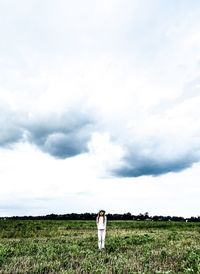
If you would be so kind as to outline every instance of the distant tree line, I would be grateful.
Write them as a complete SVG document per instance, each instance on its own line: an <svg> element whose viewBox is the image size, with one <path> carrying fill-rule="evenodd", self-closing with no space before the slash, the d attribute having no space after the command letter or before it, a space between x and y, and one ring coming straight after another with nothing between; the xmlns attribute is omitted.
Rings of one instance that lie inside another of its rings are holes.
<svg viewBox="0 0 200 274"><path fill-rule="evenodd" d="M120 214L114 214L108 213L107 216L108 220L130 220L145 221L143 220L150 221L179 221L196 222L200 222L200 216L187 218L175 216L156 216L158 215L153 216L149 216L148 212L144 213L145 214L140 213L139 215L132 215L129 211L128 213ZM11 219L12 220L95 220L97 214L95 213L70 213L66 214L51 214L43 216L20 216L4 217L0 217L1 220Z"/></svg>

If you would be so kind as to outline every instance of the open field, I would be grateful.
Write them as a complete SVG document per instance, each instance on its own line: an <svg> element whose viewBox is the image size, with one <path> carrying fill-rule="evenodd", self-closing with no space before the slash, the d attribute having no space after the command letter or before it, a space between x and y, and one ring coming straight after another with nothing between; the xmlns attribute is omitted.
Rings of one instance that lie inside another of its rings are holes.
<svg viewBox="0 0 200 274"><path fill-rule="evenodd" d="M2 220L0 223L0 273L100 273L146 273L151 274L155 273L172 274L183 273L187 274L192 273L196 274L200 272L200 223L172 222L130 221L112 221L108 222L106 243L106 249L102 251L97 250L97 237L95 221L22 221Z"/></svg>

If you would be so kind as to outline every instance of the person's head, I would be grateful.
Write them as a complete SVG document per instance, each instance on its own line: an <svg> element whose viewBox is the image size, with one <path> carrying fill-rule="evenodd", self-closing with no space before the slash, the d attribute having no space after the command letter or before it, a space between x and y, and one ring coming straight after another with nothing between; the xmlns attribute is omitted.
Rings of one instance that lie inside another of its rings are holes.
<svg viewBox="0 0 200 274"><path fill-rule="evenodd" d="M105 210L100 210L98 214L98 216L103 216L104 218L105 214Z"/></svg>
<svg viewBox="0 0 200 274"><path fill-rule="evenodd" d="M98 212L97 219L99 222L99 218L102 217L103 217L103 221L105 222L105 210L101 210Z"/></svg>

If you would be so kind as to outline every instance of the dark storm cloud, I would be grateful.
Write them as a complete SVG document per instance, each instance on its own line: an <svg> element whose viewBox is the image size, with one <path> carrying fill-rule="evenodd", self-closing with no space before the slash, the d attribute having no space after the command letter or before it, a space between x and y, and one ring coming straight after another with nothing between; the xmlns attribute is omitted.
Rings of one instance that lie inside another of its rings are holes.
<svg viewBox="0 0 200 274"><path fill-rule="evenodd" d="M39 121L29 121L29 123L26 127L28 134L28 139L35 144L42 150L56 157L61 158L65 158L74 156L87 151L87 142L89 141L91 129L93 124L92 119L88 115L80 113L80 116L73 112L60 115L54 114L44 118Z"/></svg>
<svg viewBox="0 0 200 274"><path fill-rule="evenodd" d="M199 157L193 153L187 153L184 155L177 155L177 156L170 159L163 154L162 157L158 157L153 156L153 153L147 157L143 155L142 154L142 150L140 155L132 154L126 155L123 160L123 164L117 169L115 169L112 171L115 176L120 177L136 177L148 175L153 176L157 176L171 172L178 172L190 167L194 164L194 163L199 161Z"/></svg>
<svg viewBox="0 0 200 274"><path fill-rule="evenodd" d="M14 144L20 141L26 141L32 143L37 146L43 151L53 156L60 158L65 158L77 155L87 151L87 144L90 138L91 130L93 126L93 119L87 111L86 112L80 109L72 109L59 114L57 113L45 114L47 115L14 112L7 106L1 106L0 109L1 114L0 121L1 130L0 137L0 146L5 148Z"/></svg>

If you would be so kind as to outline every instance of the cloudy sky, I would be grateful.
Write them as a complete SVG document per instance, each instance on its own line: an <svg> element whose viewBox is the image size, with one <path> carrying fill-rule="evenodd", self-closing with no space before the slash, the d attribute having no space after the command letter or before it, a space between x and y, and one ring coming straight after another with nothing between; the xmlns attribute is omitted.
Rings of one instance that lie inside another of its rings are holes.
<svg viewBox="0 0 200 274"><path fill-rule="evenodd" d="M111 213L119 213L130 212L134 214L149 212L150 215L163 215L198 216L200 207L200 106L200 2L196 0L73 0L0 0L0 185L0 216L59 214L75 212L96 212L102 208Z"/></svg>

